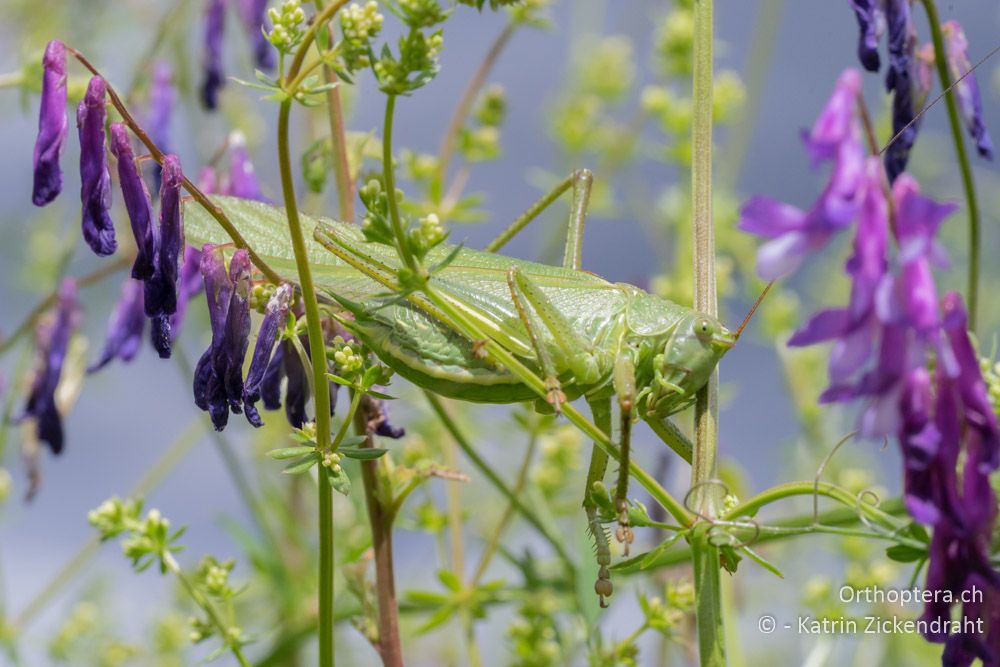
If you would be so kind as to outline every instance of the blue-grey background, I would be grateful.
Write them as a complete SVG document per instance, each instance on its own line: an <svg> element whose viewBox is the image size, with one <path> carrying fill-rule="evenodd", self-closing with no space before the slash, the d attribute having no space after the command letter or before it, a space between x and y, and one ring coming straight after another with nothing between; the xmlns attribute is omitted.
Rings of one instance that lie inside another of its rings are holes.
<svg viewBox="0 0 1000 667"><path fill-rule="evenodd" d="M183 373L145 350L132 365L115 364L90 380L67 422L68 448L58 459L43 453L44 486L33 504L21 503L26 474L14 447L3 462L14 478L14 494L0 510L0 577L6 609L15 614L92 534L84 513L112 494L124 494L196 413ZM539 195L527 176L532 167L561 171L559 154L547 136L547 115L569 70L570 53L587 51L587 34L626 34L634 40L640 81L649 80L652 32L669 3L637 0L630 2L562 2L555 7L552 31L519 31L490 78L505 85L511 109L503 131L503 158L475 169L468 190L485 193L492 220L481 227L461 227L454 235L480 245ZM810 125L842 68L855 65L856 22L846 2L795 0L783 4L765 81L747 94L759 107L737 185L741 198L758 192L806 205L820 186L823 175L810 172L798 139L798 128ZM77 228L74 130L63 163L67 173L66 191L56 204L41 212L30 205L31 163L38 97L0 88L0 143L5 155L0 175L0 331L7 333L51 286L24 272L25 257L54 252ZM0 0L0 72L17 70L27 58L37 58L46 38L63 38L81 47L119 88L130 82L136 53L144 49L164 2L72 2ZM722 378L735 388L721 419L722 450L747 468L754 491L787 478L788 442L798 431L771 348L749 341L726 357ZM226 557L238 550L218 524L223 516L247 520L215 450L206 438L148 499L176 522L187 524L188 559L209 552ZM442 73L426 90L398 105L398 145L433 153L458 95L488 44L502 27L502 16L463 9L448 23ZM585 238L584 267L614 280L635 280L656 270L661 253L639 225L628 219L609 221L593 215ZM134 577L115 546L107 545L90 568L116 581L115 608L138 628L169 592L154 573ZM922 174L939 175L931 189L937 197L960 200L943 104L926 116L915 159ZM717 0L717 67L743 70L760 3L753 0ZM940 3L942 17L959 19L967 30L973 61L1000 43L1000 7L988 0ZM187 109L174 121L175 147L187 165L199 164L225 136L227 121ZM262 121L250 141L265 192L278 195L273 139L275 108L262 103ZM996 168L977 160L976 169L985 215L985 261L991 265L998 249ZM86 328L95 355L118 284L113 280L86 291ZM402 532L397 562L402 582L421 574L422 557L433 554L430 542ZM380 98L368 88L356 100L349 123L354 130L375 130L381 123ZM1000 134L1000 105L994 73L999 63L988 63L979 73L988 127ZM232 76L252 78L240 27L231 19L227 67ZM743 598L747 611L738 631L751 645L762 642L752 622L761 613L779 611L772 599ZM649 160L640 168L621 175L656 187L676 177L669 168ZM45 637L77 590L70 586L32 628L29 636ZM532 229L510 245L510 253L531 258L546 230ZM79 242L69 272L82 275L100 264ZM795 592L809 576L809 567L796 568L792 554L786 554L791 577L779 585ZM897 487L896 457L891 447L878 456L889 488ZM29 243L32 227L47 216L58 218L57 233ZM187 42L192 76L197 77L199 26L193 26ZM865 77L868 100L881 113L881 77ZM995 324L994 281L984 283L984 307ZM236 419L226 434L238 449L248 430ZM198 355L205 340L197 335L183 339L188 356ZM824 292L806 284L804 301L814 309ZM745 304L730 305L724 312L726 322L737 321ZM15 354L0 360L0 370L10 379ZM502 452L507 443L499 436L484 451ZM227 94L255 98L231 84ZM724 131L717 161L727 160ZM805 653L792 652L788 664L798 664ZM956 247L955 266L961 269L961 246ZM200 311L191 320L204 328ZM989 341L995 328L979 332ZM49 12L54 30L45 31ZM545 224L561 224L551 215Z"/></svg>

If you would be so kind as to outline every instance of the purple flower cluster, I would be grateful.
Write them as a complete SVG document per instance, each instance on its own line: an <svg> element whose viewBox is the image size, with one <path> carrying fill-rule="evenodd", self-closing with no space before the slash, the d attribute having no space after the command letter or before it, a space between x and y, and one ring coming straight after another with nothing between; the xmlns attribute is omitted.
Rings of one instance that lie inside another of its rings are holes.
<svg viewBox="0 0 1000 667"><path fill-rule="evenodd" d="M885 151L886 172L891 183L904 171L919 128L919 113L926 101L932 86L935 58L933 46L928 44L918 48L919 41L913 20L910 0L849 0L859 24L858 58L866 70L876 72L880 69L879 43L883 32L887 32L887 47L889 62L885 83L887 91L892 93L892 124L894 140ZM969 73L955 88L966 124L981 156L992 160L992 142L983 124L978 86L966 53L968 45L958 21L949 21L941 26L946 44L946 56L954 82Z"/></svg>
<svg viewBox="0 0 1000 667"><path fill-rule="evenodd" d="M85 241L98 256L106 256L114 253L117 248L114 226L109 213L111 204L111 181L105 146L106 98L106 84L103 78L94 75L90 81L84 98L78 106L77 121L80 144L80 161L82 216L82 230Z"/></svg>
<svg viewBox="0 0 1000 667"><path fill-rule="evenodd" d="M218 106L218 94L225 84L223 65L223 42L225 23L225 0L207 0L204 18L203 67L203 80L200 88L202 104L208 110L215 110Z"/></svg>
<svg viewBox="0 0 1000 667"><path fill-rule="evenodd" d="M869 156L845 178L842 165L835 161L831 180L851 185L835 201L851 203L839 208L835 224L816 222L815 210L829 209L829 185L808 214L771 199L755 198L744 207L740 228L769 238L759 252L758 271L765 279L783 275L802 263L805 253L823 246L834 232L854 226L853 251L844 268L852 282L848 305L819 311L789 339L789 346L833 342L829 362L830 387L821 395L821 402L863 401L859 431L869 437L897 436L904 457L906 506L915 520L933 528L926 588L958 594L975 586L985 591L991 604L966 604L965 616L982 618L990 629L989 637L964 634L930 635L927 639L946 642L945 665L969 665L976 656L991 665L1000 660L1000 645L990 646L1000 632L1000 576L990 565L991 539L997 503L988 475L1000 467L1000 433L969 333L962 298L953 293L939 299L933 271L948 262L936 239L941 224L957 207L924 197L912 176L900 173L889 191L879 159ZM853 103L845 103L846 94L857 95L854 77L842 75L834 94L805 142L814 161L859 149ZM950 619L951 604L936 602L925 607L925 619Z"/></svg>
<svg viewBox="0 0 1000 667"><path fill-rule="evenodd" d="M71 279L66 279L59 290L55 309L36 327L36 347L38 358L22 419L29 418L35 420L38 439L47 443L54 454L59 454L64 446L64 434L61 414L57 406L55 394L59 384L71 337L79 325L80 313L76 298L76 283Z"/></svg>

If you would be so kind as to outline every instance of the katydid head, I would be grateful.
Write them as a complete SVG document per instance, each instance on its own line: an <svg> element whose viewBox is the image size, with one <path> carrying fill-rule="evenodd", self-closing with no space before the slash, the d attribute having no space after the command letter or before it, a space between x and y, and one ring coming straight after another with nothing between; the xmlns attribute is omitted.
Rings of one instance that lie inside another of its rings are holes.
<svg viewBox="0 0 1000 667"><path fill-rule="evenodd" d="M706 382L722 357L736 343L736 335L731 332L714 317L692 311L679 321L661 351L655 354L652 359L653 380L648 386L646 398L646 412L666 417L690 405L695 394Z"/></svg>

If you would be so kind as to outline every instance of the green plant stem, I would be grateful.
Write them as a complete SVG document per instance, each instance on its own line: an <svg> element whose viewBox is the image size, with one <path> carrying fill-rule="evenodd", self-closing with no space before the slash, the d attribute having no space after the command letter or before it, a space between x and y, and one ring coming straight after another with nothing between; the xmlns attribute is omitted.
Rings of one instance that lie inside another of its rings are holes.
<svg viewBox="0 0 1000 667"><path fill-rule="evenodd" d="M378 649L385 667L403 667L399 622L399 611L395 588L392 533L392 521L394 514L391 508L386 506L385 499L379 491L378 459L360 461L366 504L371 529L375 566L375 583L379 623ZM365 410L358 410L354 416L355 432L366 437L365 447L374 447L373 438L368 426Z"/></svg>
<svg viewBox="0 0 1000 667"><path fill-rule="evenodd" d="M575 570L575 565L558 536L554 535L529 506L525 505L514 491L508 487L491 466L480 456L459 426L447 411L438 396L425 390L424 393L438 418L454 440L477 469L504 497L539 533L550 545L569 570Z"/></svg>
<svg viewBox="0 0 1000 667"><path fill-rule="evenodd" d="M317 448L322 452L329 451L331 433L329 383L326 377L327 370L325 345L317 300L296 200L289 144L289 122L292 100L287 98L280 105L278 123L278 153L283 195L305 313L311 356L316 418ZM333 603L334 599L334 551L332 497L333 490L327 475L318 474L320 556L319 625L320 667L330 667L335 664Z"/></svg>
<svg viewBox="0 0 1000 667"><path fill-rule="evenodd" d="M348 160L343 112L339 87L327 89L327 102L335 182L337 193L339 214L342 222L354 223L354 195ZM325 80L329 85L339 81L334 69L324 62L323 66ZM327 48L333 48L333 32L327 27ZM317 11L323 12L323 0L316 0Z"/></svg>
<svg viewBox="0 0 1000 667"><path fill-rule="evenodd" d="M61 590L77 576L99 551L101 543L100 537L96 535L84 543L70 559L43 588L37 595L28 602L22 610L12 621L12 625L17 628L24 628L34 620L37 615L54 597ZM128 497L140 497L146 495L159 485L174 468L199 441L205 432L205 423L199 416L190 423L155 462L129 492Z"/></svg>
<svg viewBox="0 0 1000 667"><path fill-rule="evenodd" d="M721 518L725 520L733 520L746 516L753 516L761 508L780 500L796 496L827 497L859 512L863 513L868 517L894 526L892 514L882 510L874 504L865 502L863 496L855 495L840 487L826 482L808 481L797 481L783 484L770 488L729 510ZM814 504L814 515L819 513Z"/></svg>
<svg viewBox="0 0 1000 667"><path fill-rule="evenodd" d="M401 259L405 266L416 273L418 269L416 261L411 252L399 212L396 196L392 150L392 136L396 95L387 95L384 118L383 145L383 176L385 189L395 245Z"/></svg>
<svg viewBox="0 0 1000 667"><path fill-rule="evenodd" d="M182 586L195 603L205 612L209 619L218 631L222 641L229 649L242 667L250 667L250 663L243 655L239 646L230 636L230 628L214 605L193 583L185 574L177 562L168 551L160 555L162 561L170 572L178 579Z"/></svg>
<svg viewBox="0 0 1000 667"><path fill-rule="evenodd" d="M939 18L934 0L921 0L927 15L935 56L935 62L941 87L945 94L945 99L953 142L961 175L968 213L969 253L967 288L967 304L970 330L974 331L976 327L978 307L978 289L981 251L980 244L980 215L974 180L955 95L948 69L947 53L944 44Z"/></svg>
<svg viewBox="0 0 1000 667"><path fill-rule="evenodd" d="M713 0L694 0L692 155L691 181L694 258L694 305L696 310L712 316L717 315L717 304L712 199L713 103ZM690 542L693 553L695 597L700 664L704 667L720 667L726 664L719 553L708 537L708 528L704 522L692 531ZM695 405L695 437L691 477L691 500L699 517L711 519L719 514L723 490L717 483L718 407L718 370L712 373L706 386L697 393Z"/></svg>

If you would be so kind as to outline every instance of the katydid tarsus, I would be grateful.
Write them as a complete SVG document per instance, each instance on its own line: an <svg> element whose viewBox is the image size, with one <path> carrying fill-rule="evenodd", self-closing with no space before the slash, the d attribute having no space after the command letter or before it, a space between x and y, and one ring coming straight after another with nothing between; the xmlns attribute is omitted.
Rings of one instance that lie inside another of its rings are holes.
<svg viewBox="0 0 1000 667"><path fill-rule="evenodd" d="M312 248L310 255L320 261L314 276L320 291L353 315L341 321L385 363L417 386L447 397L482 403L511 403L535 400L539 408L561 412L595 440L583 502L597 550L599 573L595 587L602 605L611 594L609 545L592 493L595 483L604 479L610 451L621 463L613 497L619 524L616 535L627 550L632 538L626 497L631 426L636 417L644 420L679 455L690 463L692 445L668 417L690 405L725 353L735 344L739 332L730 332L718 320L624 283L612 283L581 269L582 237L592 178L588 170L578 170L534 205L481 252L444 243L431 250L424 261L431 268L419 289L402 290L397 277L402 264L393 246L366 242L357 226L326 220L313 221L315 240L341 261ZM510 258L495 252L569 188L573 193L563 266L557 267ZM222 197L215 199L235 222L280 216L279 208ZM275 271L293 281L295 273L277 229L257 250ZM566 401L584 397L594 414L591 422ZM614 401L620 421L617 449L611 442Z"/></svg>

